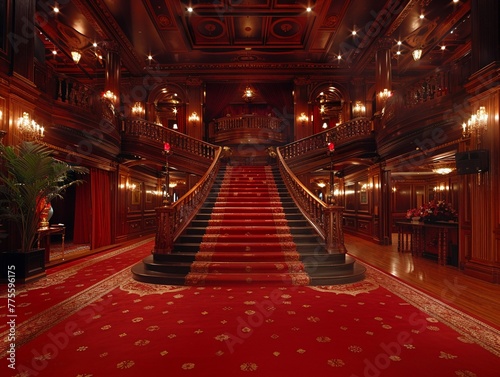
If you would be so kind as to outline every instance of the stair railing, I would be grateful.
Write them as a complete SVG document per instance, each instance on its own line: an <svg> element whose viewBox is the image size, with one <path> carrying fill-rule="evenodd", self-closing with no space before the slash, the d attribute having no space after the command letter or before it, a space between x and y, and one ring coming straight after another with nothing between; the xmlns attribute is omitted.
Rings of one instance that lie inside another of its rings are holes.
<svg viewBox="0 0 500 377"><path fill-rule="evenodd" d="M290 194L302 213L308 220L325 242L325 247L328 253L345 253L346 251L344 244L344 237L342 225L343 213L344 206L330 205L326 204L318 198L306 187L302 183L289 168L286 163L281 152L281 148L277 149L277 161L280 173Z"/></svg>
<svg viewBox="0 0 500 377"><path fill-rule="evenodd" d="M171 253L175 241L189 224L204 203L209 194L215 180L220 167L220 163L222 155L222 147L216 147L214 159L210 167L201 179L197 182L195 186L173 204L156 208L157 224L157 229L153 254L158 255Z"/></svg>

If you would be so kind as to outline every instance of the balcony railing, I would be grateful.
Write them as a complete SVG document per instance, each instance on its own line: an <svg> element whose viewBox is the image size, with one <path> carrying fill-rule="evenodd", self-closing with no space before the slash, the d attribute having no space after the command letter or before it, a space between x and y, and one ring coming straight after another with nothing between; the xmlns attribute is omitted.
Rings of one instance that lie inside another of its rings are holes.
<svg viewBox="0 0 500 377"><path fill-rule="evenodd" d="M166 128L161 125L140 119L128 119L123 126L123 131L126 136L144 137L153 141L162 143L164 142L168 142L178 150L183 151L197 157L202 157L210 160L215 158L215 154L219 147L213 145L200 140Z"/></svg>
<svg viewBox="0 0 500 377"><path fill-rule="evenodd" d="M357 118L325 131L297 141L280 148L284 160L294 158L315 150L321 149L326 147L327 142L332 141L337 145L350 140L353 139L365 136L369 136L372 134L373 126L372 121L366 118Z"/></svg>
<svg viewBox="0 0 500 377"><path fill-rule="evenodd" d="M238 140L247 138L267 140L271 140L280 143L286 142L287 138L287 130L282 119L269 116L259 116L251 114L235 117L225 117L216 119L210 126L209 135L209 140L220 143L235 141L239 144Z"/></svg>

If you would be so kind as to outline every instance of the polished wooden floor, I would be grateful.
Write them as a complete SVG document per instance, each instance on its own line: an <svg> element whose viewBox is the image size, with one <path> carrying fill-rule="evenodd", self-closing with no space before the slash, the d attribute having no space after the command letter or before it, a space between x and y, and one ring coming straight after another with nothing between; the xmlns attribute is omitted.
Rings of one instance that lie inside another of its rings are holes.
<svg viewBox="0 0 500 377"><path fill-rule="evenodd" d="M500 330L500 285L486 282L466 275L456 267L450 266L441 266L435 261L421 257L419 258L412 256L410 252L403 253L397 252L397 241L390 245L380 245L349 235L345 235L345 245L349 254L370 265L388 273L432 296Z"/></svg>

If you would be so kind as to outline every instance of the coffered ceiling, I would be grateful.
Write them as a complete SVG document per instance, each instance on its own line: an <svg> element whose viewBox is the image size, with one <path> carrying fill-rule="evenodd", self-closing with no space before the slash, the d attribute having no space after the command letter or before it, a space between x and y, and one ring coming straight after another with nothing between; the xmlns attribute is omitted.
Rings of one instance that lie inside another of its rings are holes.
<svg viewBox="0 0 500 377"><path fill-rule="evenodd" d="M396 77L414 76L454 61L470 50L470 1L437 0L204 0L75 0L56 3L37 2L37 15L41 41L45 49L44 60L57 70L68 74L92 76L102 75L106 50L119 51L124 75L138 76L151 71L171 75L206 75L214 79L235 79L247 75L259 76L263 79L288 80L296 75L341 76L375 76L374 61L376 51L381 45L391 49L393 73ZM77 65L71 59L72 50L82 51L82 58ZM422 48L422 58L416 62L412 57L412 50ZM60 12L54 13L52 6L59 6Z"/></svg>

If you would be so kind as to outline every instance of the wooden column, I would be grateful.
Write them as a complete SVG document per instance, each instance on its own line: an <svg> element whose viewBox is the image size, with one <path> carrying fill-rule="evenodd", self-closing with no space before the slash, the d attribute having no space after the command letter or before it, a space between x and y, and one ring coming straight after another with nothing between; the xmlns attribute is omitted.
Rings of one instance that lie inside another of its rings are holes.
<svg viewBox="0 0 500 377"><path fill-rule="evenodd" d="M154 247L153 252L154 255L169 254L172 252L173 246L173 231L172 233L173 225L173 210L172 206L168 205L169 206L160 207L156 208L157 224L157 228Z"/></svg>
<svg viewBox="0 0 500 377"><path fill-rule="evenodd" d="M12 14L16 15L12 25L13 31L9 33L8 38L12 53L12 71L13 75L26 79L32 83L34 79L34 62L35 40L37 31L34 20L35 12L35 6L36 2L33 0L27 0L23 1L14 1ZM4 23L6 20L2 20Z"/></svg>
<svg viewBox="0 0 500 377"><path fill-rule="evenodd" d="M462 142L460 148L464 150L486 149L489 154L489 168L487 172L462 176L459 195L460 199L460 206L459 257L461 266L465 273L491 282L500 283L500 198L498 194L500 190L500 131L499 123L500 101L500 67L498 46L499 40L499 3L494 0L473 0L471 13L473 34L472 47L472 67L477 70L470 76L466 89L470 96L469 100L471 112L475 113L483 105L488 115L487 128L478 134L473 132L470 139Z"/></svg>
<svg viewBox="0 0 500 377"><path fill-rule="evenodd" d="M376 95L376 111L380 112L385 105L385 101L381 100L378 95L383 89L392 90L392 76L391 53L391 49L393 41L388 38L381 38L377 43L377 49L375 57L376 69L375 81Z"/></svg>
<svg viewBox="0 0 500 377"><path fill-rule="evenodd" d="M331 254L336 253L346 253L344 242L343 226L342 221L343 211L344 207L334 205L330 205L323 210L325 211L324 215L326 223L326 233L325 238L326 248L327 252Z"/></svg>
<svg viewBox="0 0 500 377"><path fill-rule="evenodd" d="M391 193L392 189L391 184L391 176L390 171L385 170L381 163L368 168L368 180L370 187L370 194L369 199L370 213L372 214L373 230L372 236L375 241L381 244L392 244L392 224Z"/></svg>
<svg viewBox="0 0 500 377"><path fill-rule="evenodd" d="M186 81L188 101L187 99L185 118L186 132L189 136L202 140L207 132L205 132L203 114L203 81L198 78L190 78ZM199 119L196 121L190 121L189 119L195 112Z"/></svg>
<svg viewBox="0 0 500 377"><path fill-rule="evenodd" d="M294 125L293 140L298 140L313 134L313 123L311 120L312 110L310 113L309 102L309 94L308 87L311 81L307 78L301 77L294 78ZM303 123L299 118L303 112L308 117L307 121ZM320 119L314 121L318 122Z"/></svg>

